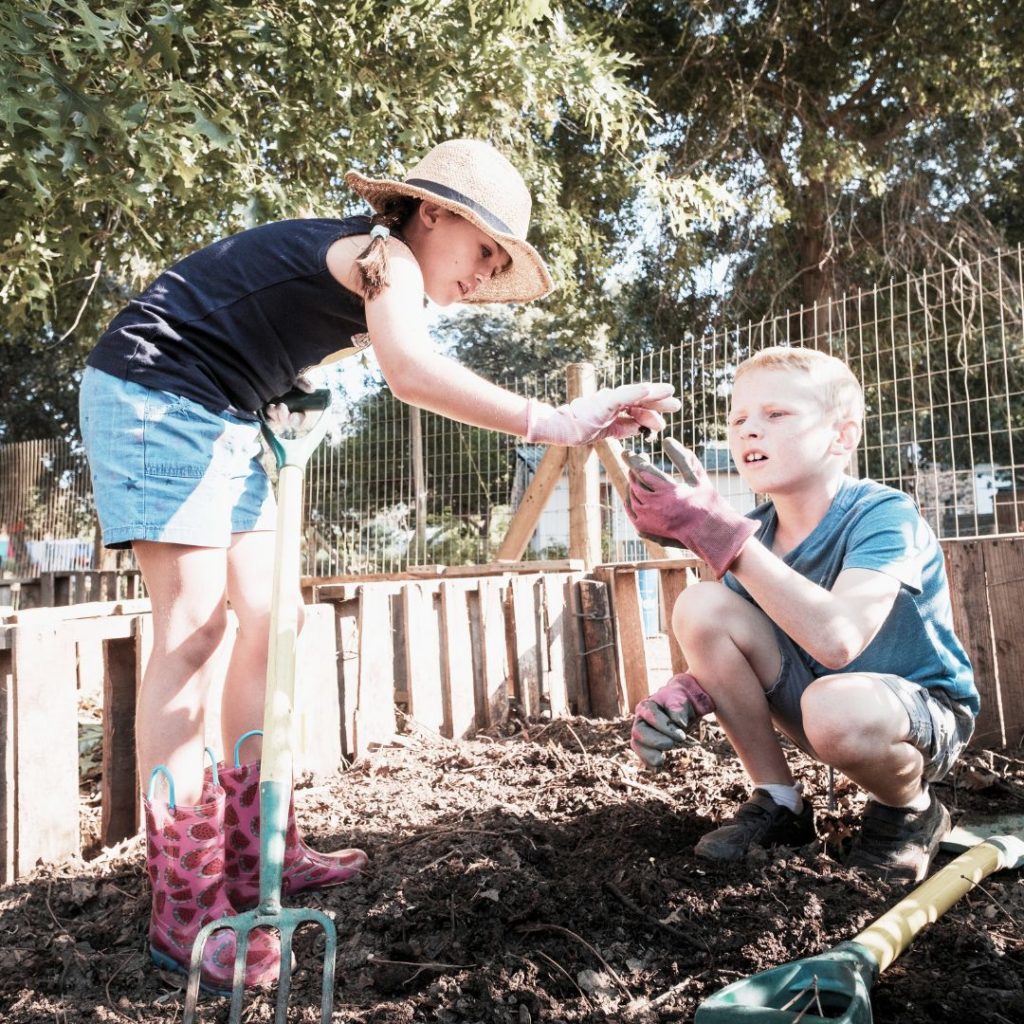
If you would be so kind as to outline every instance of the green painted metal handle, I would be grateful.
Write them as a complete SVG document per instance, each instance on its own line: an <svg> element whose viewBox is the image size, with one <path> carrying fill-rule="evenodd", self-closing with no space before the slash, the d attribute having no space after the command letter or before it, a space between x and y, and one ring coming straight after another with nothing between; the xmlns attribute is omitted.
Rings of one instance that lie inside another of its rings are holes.
<svg viewBox="0 0 1024 1024"><path fill-rule="evenodd" d="M260 903L265 909L279 908L285 837L293 778L293 713L299 609L295 599L300 570L303 477L305 464L323 438L330 423L326 411L329 400L329 391L306 396L306 408L323 410L302 436L292 437L277 435L266 422L262 428L278 464L278 520L276 533L260 777L261 837Z"/></svg>

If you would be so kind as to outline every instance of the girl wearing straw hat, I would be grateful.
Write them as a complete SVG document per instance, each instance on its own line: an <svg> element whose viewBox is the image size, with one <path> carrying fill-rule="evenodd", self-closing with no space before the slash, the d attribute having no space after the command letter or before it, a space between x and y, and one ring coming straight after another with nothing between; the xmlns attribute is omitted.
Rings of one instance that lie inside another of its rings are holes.
<svg viewBox="0 0 1024 1024"><path fill-rule="evenodd" d="M372 216L292 220L261 226L215 242L170 267L117 315L88 358L81 389L81 421L105 545L133 548L153 604L154 644L138 699L136 735L141 777L152 779L146 805L153 898L149 943L160 965L187 970L191 943L203 922L255 903L258 890L258 801L253 804L258 775L254 759L203 771L203 715L231 605L239 624L224 682L221 724L226 751L262 722L275 504L260 460L259 411L288 414L274 399L301 383L306 369L371 344L390 390L404 401L468 424L516 434L538 443L572 445L664 427L662 413L680 408L669 384L637 384L599 392L557 408L496 387L432 348L424 312L424 294L436 304L533 301L549 292L552 283L541 257L526 239L531 200L522 178L504 157L482 140L452 140L434 147L402 181L371 179L352 171L345 181L374 208ZM343 882L360 871L368 859L359 849L317 854L289 827L283 892ZM226 930L207 943L202 977L209 988L230 990L234 940ZM250 943L245 980L255 985L275 978L279 952L270 934ZM158 768L160 781L173 780L173 796L160 800L152 783Z"/></svg>

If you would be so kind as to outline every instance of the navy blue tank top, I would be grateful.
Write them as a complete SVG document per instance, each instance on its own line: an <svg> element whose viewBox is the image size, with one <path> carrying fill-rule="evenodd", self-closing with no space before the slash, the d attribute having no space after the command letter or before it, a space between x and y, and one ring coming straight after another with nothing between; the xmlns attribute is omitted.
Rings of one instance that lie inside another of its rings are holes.
<svg viewBox="0 0 1024 1024"><path fill-rule="evenodd" d="M359 216L345 219L298 219L266 224L220 240L188 256L164 272L115 317L86 360L90 366L135 383L187 397L215 412L228 411L247 418L269 401L290 389L302 371L365 341L366 323L363 299L337 282L325 265L329 245L340 238L369 233L369 217Z"/></svg>

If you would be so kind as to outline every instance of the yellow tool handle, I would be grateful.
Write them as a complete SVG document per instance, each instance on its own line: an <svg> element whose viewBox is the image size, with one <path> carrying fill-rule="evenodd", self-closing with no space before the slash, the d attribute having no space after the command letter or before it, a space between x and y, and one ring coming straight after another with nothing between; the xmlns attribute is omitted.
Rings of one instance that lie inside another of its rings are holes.
<svg viewBox="0 0 1024 1024"><path fill-rule="evenodd" d="M852 940L867 948L878 963L880 972L884 971L903 951L922 928L937 919L968 891L984 878L1005 866L1005 851L990 842L983 842L960 855L917 888Z"/></svg>

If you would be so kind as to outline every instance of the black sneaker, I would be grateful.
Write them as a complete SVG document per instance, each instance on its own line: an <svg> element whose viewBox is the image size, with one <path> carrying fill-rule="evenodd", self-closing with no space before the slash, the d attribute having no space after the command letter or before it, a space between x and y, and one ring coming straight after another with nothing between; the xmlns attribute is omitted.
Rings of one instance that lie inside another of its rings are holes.
<svg viewBox="0 0 1024 1024"><path fill-rule="evenodd" d="M891 807L869 800L863 815L861 829L851 845L847 866L890 880L918 882L926 877L942 840L950 830L950 814L932 792L928 808L922 811Z"/></svg>
<svg viewBox="0 0 1024 1024"><path fill-rule="evenodd" d="M778 804L766 791L755 788L750 798L741 806L732 821L701 837L694 850L698 856L708 859L730 861L743 859L752 846L770 847L781 845L796 847L808 844L816 838L812 806L805 799L802 811L797 814Z"/></svg>

